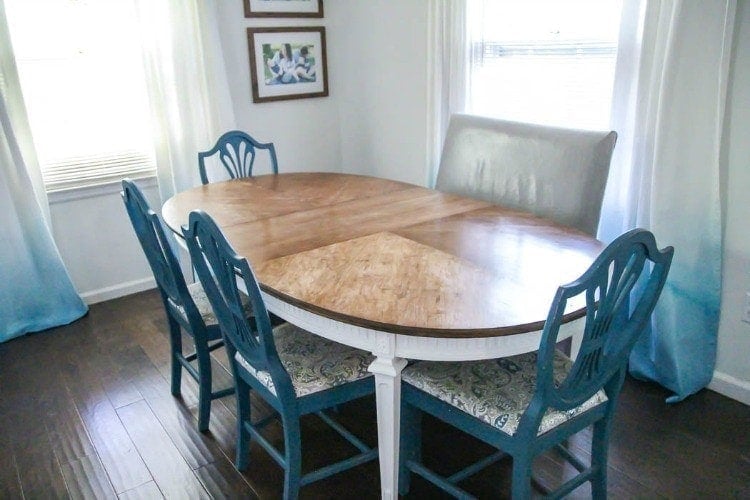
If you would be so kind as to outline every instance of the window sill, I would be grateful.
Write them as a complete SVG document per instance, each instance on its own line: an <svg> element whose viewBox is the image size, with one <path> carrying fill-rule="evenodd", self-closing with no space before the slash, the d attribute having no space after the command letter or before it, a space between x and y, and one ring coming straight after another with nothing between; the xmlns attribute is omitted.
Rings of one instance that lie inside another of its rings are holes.
<svg viewBox="0 0 750 500"><path fill-rule="evenodd" d="M106 181L100 184L96 184L47 192L48 201L50 205L88 198L106 196L114 193L118 193L122 190L121 180L114 180L112 181ZM141 189L146 189L158 186L156 175L137 178L133 179Z"/></svg>

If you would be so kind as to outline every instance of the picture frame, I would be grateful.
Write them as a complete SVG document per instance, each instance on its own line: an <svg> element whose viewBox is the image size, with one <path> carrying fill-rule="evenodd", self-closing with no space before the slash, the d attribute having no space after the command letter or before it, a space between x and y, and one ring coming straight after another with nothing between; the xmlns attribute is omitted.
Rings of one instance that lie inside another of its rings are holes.
<svg viewBox="0 0 750 500"><path fill-rule="evenodd" d="M319 18L323 18L323 5L322 0L244 0L244 14L246 18L282 17Z"/></svg>
<svg viewBox="0 0 750 500"><path fill-rule="evenodd" d="M247 28L252 96L254 104L274 101L328 96L327 62L325 28L321 26L313 27L257 27Z"/></svg>

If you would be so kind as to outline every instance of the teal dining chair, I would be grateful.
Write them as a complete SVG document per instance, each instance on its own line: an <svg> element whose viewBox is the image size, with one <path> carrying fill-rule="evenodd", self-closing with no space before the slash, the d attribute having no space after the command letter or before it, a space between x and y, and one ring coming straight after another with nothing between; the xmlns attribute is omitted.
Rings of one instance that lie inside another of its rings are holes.
<svg viewBox="0 0 750 500"><path fill-rule="evenodd" d="M223 134L211 149L198 153L199 170L202 183L205 185L209 183L207 172L206 160L216 155L231 179L253 176L253 168L258 150L264 150L268 152L270 165L273 173L278 174L278 165L276 153L273 143L261 143L242 131L234 130Z"/></svg>
<svg viewBox="0 0 750 500"><path fill-rule="evenodd" d="M531 497L532 463L535 456L552 449L576 469L577 475L547 494L559 499L590 480L593 498L605 498L607 486L607 449L613 417L626 372L629 354L638 337L646 327L665 282L672 261L673 247L658 250L653 234L643 229L635 229L624 234L611 243L579 279L558 289L546 320L538 352L498 359L472 362L421 362L408 367L402 373L402 418L399 489L402 494L409 493L411 473L416 473L457 498L470 498L469 494L458 486L459 482L507 455L512 457L512 499L523 499ZM420 424L422 412L426 412L497 448L495 453L448 477L441 476L426 467L421 459ZM574 363L554 347L568 300L585 296L586 317L581 350ZM584 463L564 445L566 438L593 425L590 466Z"/></svg>
<svg viewBox="0 0 750 500"><path fill-rule="evenodd" d="M209 426L211 404L212 400L233 394L233 387L213 391L210 353L223 346L220 329L205 293L199 282L187 285L177 259L167 239L159 217L150 207L142 192L131 179L123 179L121 193L128 215L151 268L163 303L169 325L171 368L171 393L176 396L180 395L182 368L195 379L199 388L198 429L205 432ZM182 328L192 337L195 351L190 354L183 354L182 337Z"/></svg>
<svg viewBox="0 0 750 500"><path fill-rule="evenodd" d="M197 210L190 213L188 226L183 230L194 267L202 283L222 330L236 386L237 412L237 444L236 467L241 471L248 467L251 441L256 441L285 469L284 499L297 498L300 487L377 458L377 449L369 447L323 411L374 393L374 381L367 368L374 359L371 354L320 337L288 323L272 328L257 280L247 260L235 252L211 217ZM300 416L315 413L356 448L360 452L352 457L302 475ZM284 436L284 451L280 452L261 434L261 430L271 419L252 420L250 397L251 390L266 401L281 418ZM246 292L256 321L250 323L243 314L239 281Z"/></svg>

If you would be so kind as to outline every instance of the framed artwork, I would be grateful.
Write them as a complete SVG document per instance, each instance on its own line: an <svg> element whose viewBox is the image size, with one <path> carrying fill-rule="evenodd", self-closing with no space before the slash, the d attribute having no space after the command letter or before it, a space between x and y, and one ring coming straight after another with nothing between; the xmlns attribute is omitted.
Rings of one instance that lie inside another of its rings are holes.
<svg viewBox="0 0 750 500"><path fill-rule="evenodd" d="M327 63L325 35L325 27L276 27L272 28L247 28L250 61L252 96L255 103L292 99L328 96Z"/></svg>
<svg viewBox="0 0 750 500"><path fill-rule="evenodd" d="M322 0L244 0L244 12L246 18L259 17L312 17L323 18L323 7Z"/></svg>

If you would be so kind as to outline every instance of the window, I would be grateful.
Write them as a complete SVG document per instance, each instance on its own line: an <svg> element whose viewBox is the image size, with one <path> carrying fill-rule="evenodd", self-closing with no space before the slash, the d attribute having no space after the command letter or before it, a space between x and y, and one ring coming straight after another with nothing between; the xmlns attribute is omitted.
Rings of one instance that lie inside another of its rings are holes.
<svg viewBox="0 0 750 500"><path fill-rule="evenodd" d="M568 127L598 129L608 129L622 1L615 0L469 0L467 26L471 49L470 72L467 89L467 112L497 118Z"/></svg>
<svg viewBox="0 0 750 500"><path fill-rule="evenodd" d="M5 0L15 56L32 132L47 191L53 191L108 182L127 176L138 177L153 175L155 170L144 70L134 4L131 0L109 0L105 2L93 0Z"/></svg>

